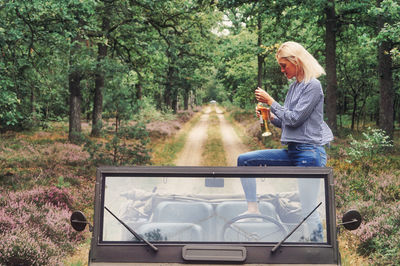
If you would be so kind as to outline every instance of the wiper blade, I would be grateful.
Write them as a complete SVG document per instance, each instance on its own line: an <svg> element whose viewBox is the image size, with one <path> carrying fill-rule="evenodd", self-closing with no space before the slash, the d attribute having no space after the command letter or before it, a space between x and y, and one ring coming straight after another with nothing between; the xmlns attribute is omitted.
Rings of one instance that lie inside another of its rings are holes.
<svg viewBox="0 0 400 266"><path fill-rule="evenodd" d="M105 206L103 207L116 219L130 232L139 240L143 241L144 242L149 246L155 251L158 251L158 248L148 241L142 237L137 233L130 227L120 219L114 214Z"/></svg>
<svg viewBox="0 0 400 266"><path fill-rule="evenodd" d="M274 253L283 243L285 241L303 224L303 222L307 220L317 209L322 203L323 202L320 202L303 220L290 232L289 232L287 236L278 243L272 248L271 253Z"/></svg>

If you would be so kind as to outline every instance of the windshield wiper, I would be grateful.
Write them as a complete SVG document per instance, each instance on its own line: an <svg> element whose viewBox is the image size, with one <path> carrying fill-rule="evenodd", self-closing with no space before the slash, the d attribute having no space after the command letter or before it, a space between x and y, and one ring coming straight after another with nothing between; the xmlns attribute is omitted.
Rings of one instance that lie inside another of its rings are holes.
<svg viewBox="0 0 400 266"><path fill-rule="evenodd" d="M143 241L144 242L149 246L155 251L158 251L158 248L148 241L142 237L137 233L130 227L126 224L114 214L105 206L103 207L116 219L131 233L139 240Z"/></svg>
<svg viewBox="0 0 400 266"><path fill-rule="evenodd" d="M322 203L323 202L320 202L303 220L290 232L289 232L287 236L278 243L272 248L271 253L273 253L282 245L284 241L292 235L302 224L305 221L311 216Z"/></svg>

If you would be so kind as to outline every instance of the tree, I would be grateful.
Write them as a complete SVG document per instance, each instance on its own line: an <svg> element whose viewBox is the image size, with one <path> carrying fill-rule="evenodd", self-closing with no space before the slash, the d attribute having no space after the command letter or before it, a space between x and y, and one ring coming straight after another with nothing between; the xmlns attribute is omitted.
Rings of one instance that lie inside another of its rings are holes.
<svg viewBox="0 0 400 266"><path fill-rule="evenodd" d="M379 0L377 2L377 29L379 33L377 37L378 43L378 73L380 92L380 102L379 123L379 127L383 130L393 139L394 127L394 99L395 93L393 83L393 62L391 53L395 44L400 45L399 35L395 36L387 34L387 28L392 28L396 21L398 22L400 18L399 11L400 13L400 6L397 2L389 0L385 1ZM397 28L399 27L397 22Z"/></svg>
<svg viewBox="0 0 400 266"><path fill-rule="evenodd" d="M336 42L337 20L335 9L335 0L328 0L325 10L326 19L325 20L325 27L326 31L325 36L325 59L327 80L326 107L326 111L328 120L328 124L335 135L337 131L337 85L336 62Z"/></svg>

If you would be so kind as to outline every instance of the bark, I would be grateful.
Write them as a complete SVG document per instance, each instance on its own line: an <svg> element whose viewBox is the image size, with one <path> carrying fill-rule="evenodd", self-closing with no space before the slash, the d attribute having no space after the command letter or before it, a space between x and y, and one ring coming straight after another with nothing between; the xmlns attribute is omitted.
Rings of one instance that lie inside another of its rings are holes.
<svg viewBox="0 0 400 266"><path fill-rule="evenodd" d="M143 89L142 85L140 81L140 80L139 78L139 82L140 83L136 84L136 96L137 100L141 100L142 98L142 93Z"/></svg>
<svg viewBox="0 0 400 266"><path fill-rule="evenodd" d="M33 86L31 88L30 102L31 106L31 116L32 120L36 122L37 121L36 106L35 107L36 99L35 90ZM47 112L46 114L46 120L47 118Z"/></svg>
<svg viewBox="0 0 400 266"><path fill-rule="evenodd" d="M70 99L69 106L70 104L69 123L69 139L71 142L75 142L79 140L79 136L81 132L81 103L82 99L81 94L81 89L80 82L82 78L81 74L77 71L73 71L69 76L69 85Z"/></svg>
<svg viewBox="0 0 400 266"><path fill-rule="evenodd" d="M378 74L379 78L380 98L379 123L379 127L386 132L386 134L393 138L394 130L394 95L394 91L392 71L392 59L389 53L392 47L392 43L386 39L380 43L378 47ZM385 21L384 17L379 16L377 20L377 28L379 32L383 28ZM382 0L378 0L378 7L380 4Z"/></svg>
<svg viewBox="0 0 400 266"><path fill-rule="evenodd" d="M97 137L101 135L100 134L102 127L102 120L103 98L103 93L105 75L103 71L101 70L101 66L102 62L107 55L107 50L108 52L107 46L103 43L98 43L98 57L97 68L95 78L95 89L93 103L92 127L91 136ZM107 33L110 27L109 19L107 16L107 10L106 14L102 21L102 31Z"/></svg>
<svg viewBox="0 0 400 266"><path fill-rule="evenodd" d="M264 58L259 52L257 56L258 66L257 85L257 87L262 87L263 75L263 66ZM262 23L260 15L259 15L257 20L258 34L258 39L257 43L259 49L260 48L262 44Z"/></svg>
<svg viewBox="0 0 400 266"><path fill-rule="evenodd" d="M184 110L188 110L189 108L189 101L190 91L189 87L186 87L184 91Z"/></svg>
<svg viewBox="0 0 400 266"><path fill-rule="evenodd" d="M379 123L379 127L383 130L393 139L394 127L394 93L392 75L392 60L389 52L391 48L391 44L388 42L383 42L379 45L378 52L378 69L379 77L380 99Z"/></svg>
<svg viewBox="0 0 400 266"><path fill-rule="evenodd" d="M95 87L93 103L92 127L91 136L97 137L100 136L102 125L102 118L103 96L102 92L104 87L105 80L104 82L104 72L98 66L97 72L95 76ZM98 46L98 64L100 64L103 59L107 56L107 46L101 42Z"/></svg>
<svg viewBox="0 0 400 266"><path fill-rule="evenodd" d="M173 88L172 82L174 70L172 66L171 65L168 67L166 87L164 94L164 102L167 107L171 107L173 110L173 98L172 100L173 94L172 92Z"/></svg>
<svg viewBox="0 0 400 266"><path fill-rule="evenodd" d="M337 20L335 11L334 0L329 0L328 4L325 10L326 16L326 34L325 38L326 50L326 76L327 80L326 103L326 111L328 120L327 123L335 135L337 132L337 87L336 60L336 42Z"/></svg>
<svg viewBox="0 0 400 266"><path fill-rule="evenodd" d="M172 96L172 104L171 108L172 106L173 113L177 113L178 109L178 97L177 92L175 89Z"/></svg>

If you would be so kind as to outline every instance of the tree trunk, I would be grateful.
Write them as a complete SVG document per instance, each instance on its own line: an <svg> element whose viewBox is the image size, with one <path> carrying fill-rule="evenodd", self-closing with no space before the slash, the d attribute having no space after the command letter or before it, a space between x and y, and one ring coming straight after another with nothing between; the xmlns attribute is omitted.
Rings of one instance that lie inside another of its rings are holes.
<svg viewBox="0 0 400 266"><path fill-rule="evenodd" d="M386 132L386 134L393 138L394 130L394 115L393 117L394 109L394 93L392 73L392 60L390 52L392 45L391 41L382 41L378 47L378 73L379 77L380 99L379 123L379 127ZM378 31L383 28L385 21L383 17L379 16L377 21L378 27ZM377 5L380 5L381 0L379 0Z"/></svg>
<svg viewBox="0 0 400 266"><path fill-rule="evenodd" d="M352 112L351 127L351 131L354 131L354 127L356 118L357 102L357 98L358 98L356 93L355 92L353 99L353 108Z"/></svg>
<svg viewBox="0 0 400 266"><path fill-rule="evenodd" d="M190 90L189 86L187 86L184 91L184 110L188 110L189 108L189 102Z"/></svg>
<svg viewBox="0 0 400 266"><path fill-rule="evenodd" d="M173 113L177 113L178 109L178 94L176 90L174 90L172 96L172 107L171 105L173 112Z"/></svg>
<svg viewBox="0 0 400 266"><path fill-rule="evenodd" d="M174 69L173 68L171 65L168 67L166 87L164 94L164 102L166 106L172 108L173 110L173 91L172 93L173 87L172 82Z"/></svg>
<svg viewBox="0 0 400 266"><path fill-rule="evenodd" d="M92 127L91 136L97 137L100 136L102 125L102 114L103 100L103 96L102 92L104 87L104 73L101 69L101 64L103 60L107 54L107 46L102 43L98 43L98 63L97 72L95 76L95 89L93 103Z"/></svg>
<svg viewBox="0 0 400 266"><path fill-rule="evenodd" d="M394 115L393 117L394 109L393 107L394 103L394 95L392 75L392 60L389 52L391 48L391 44L388 42L383 42L379 45L378 54L378 70L379 76L380 98L379 126L383 130L393 139L394 123Z"/></svg>
<svg viewBox="0 0 400 266"><path fill-rule="evenodd" d="M97 137L101 135L100 134L102 127L102 118L103 96L102 92L103 90L105 81L104 80L104 72L101 68L104 59L107 55L107 46L103 43L98 43L98 51L97 66L95 78L95 89L93 103L92 127L91 136ZM106 7L105 15L102 20L102 30L106 35L110 27L107 8Z"/></svg>
<svg viewBox="0 0 400 266"><path fill-rule="evenodd" d="M336 63L336 40L337 20L335 10L334 0L329 0L327 6L325 10L326 16L326 34L325 38L326 50L326 76L327 74L326 111L328 120L328 124L335 135L337 132L337 86Z"/></svg>
<svg viewBox="0 0 400 266"><path fill-rule="evenodd" d="M142 92L143 90L142 85L139 77L139 83L136 84L136 96L137 100L141 100L142 98Z"/></svg>
<svg viewBox="0 0 400 266"><path fill-rule="evenodd" d="M74 70L69 76L69 85L70 99L69 104L70 108L69 119L69 139L71 142L75 142L79 141L81 130L81 103L82 99L81 94L81 88L80 83L82 78L80 73Z"/></svg>
<svg viewBox="0 0 400 266"><path fill-rule="evenodd" d="M263 75L263 65L264 57L259 53L257 54L258 68L257 83L257 87L262 87ZM258 15L257 21L258 33L258 39L257 43L259 50L262 44L262 26L261 15Z"/></svg>
<svg viewBox="0 0 400 266"><path fill-rule="evenodd" d="M31 116L32 120L36 123L37 119L36 108L36 100L35 89L33 85L31 88L30 102L31 106ZM47 113L46 115L46 120L47 118Z"/></svg>

